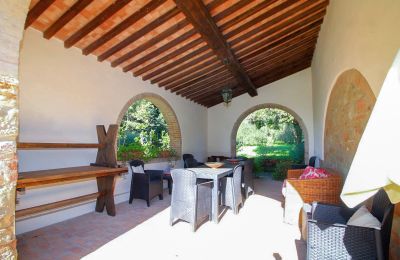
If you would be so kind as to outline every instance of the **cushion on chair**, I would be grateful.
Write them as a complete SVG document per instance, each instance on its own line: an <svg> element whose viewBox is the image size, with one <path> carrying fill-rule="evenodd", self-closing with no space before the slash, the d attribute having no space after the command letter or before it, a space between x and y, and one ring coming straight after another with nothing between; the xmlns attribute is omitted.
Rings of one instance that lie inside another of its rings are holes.
<svg viewBox="0 0 400 260"><path fill-rule="evenodd" d="M139 166L133 167L132 168L133 172L135 173L139 173L144 174L145 173L143 168L140 164Z"/></svg>
<svg viewBox="0 0 400 260"><path fill-rule="evenodd" d="M300 179L302 180L307 179L312 179L325 178L329 177L329 173L327 173L325 169L319 168L315 168L311 166L307 166L299 178Z"/></svg>
<svg viewBox="0 0 400 260"><path fill-rule="evenodd" d="M381 224L379 220L369 212L365 205L363 205L355 212L349 220L348 219L347 225L358 226L363 227L374 228L380 230L381 228Z"/></svg>

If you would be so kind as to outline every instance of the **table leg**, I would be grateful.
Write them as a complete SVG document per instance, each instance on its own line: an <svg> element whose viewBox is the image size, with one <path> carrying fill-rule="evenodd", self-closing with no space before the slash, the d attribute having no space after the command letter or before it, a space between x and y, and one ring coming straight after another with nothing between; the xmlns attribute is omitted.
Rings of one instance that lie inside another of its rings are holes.
<svg viewBox="0 0 400 260"><path fill-rule="evenodd" d="M107 214L111 216L115 216L116 214L114 199L115 177L116 176L105 176L103 177L96 177L99 194L99 195L96 202L96 206L95 210L98 212L103 212L104 208L106 208Z"/></svg>
<svg viewBox="0 0 400 260"><path fill-rule="evenodd" d="M218 195L219 185L219 180L217 177L215 180L214 178L214 183L212 191L212 218L214 223L218 223L220 221L218 220L219 214L219 199Z"/></svg>

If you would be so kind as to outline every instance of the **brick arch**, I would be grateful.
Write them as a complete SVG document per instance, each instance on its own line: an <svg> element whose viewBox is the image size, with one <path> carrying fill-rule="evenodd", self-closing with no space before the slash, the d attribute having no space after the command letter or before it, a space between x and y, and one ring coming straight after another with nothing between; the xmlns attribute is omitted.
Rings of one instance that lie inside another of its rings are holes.
<svg viewBox="0 0 400 260"><path fill-rule="evenodd" d="M330 94L325 116L324 145L324 166L338 170L345 177L349 170L360 140L368 121L376 100L376 98L365 77L357 69L351 69L343 72L337 77Z"/></svg>
<svg viewBox="0 0 400 260"><path fill-rule="evenodd" d="M266 103L264 104L260 104L253 107L249 109L242 113L236 121L233 127L231 134L231 156L236 156L236 142L237 132L242 122L247 116L256 111L261 109L268 108L274 108L282 110L292 115L299 124L304 136L304 157L305 161L307 161L309 157L309 138L307 129L303 121L299 115L295 112L289 108L286 107L282 105L270 103Z"/></svg>
<svg viewBox="0 0 400 260"><path fill-rule="evenodd" d="M174 111L170 105L165 99L158 95L153 93L143 93L133 97L125 104L120 113L118 117L117 122L118 126L119 126L125 114L130 106L137 101L143 99L147 100L154 104L158 108L162 114L167 124L168 133L170 138L170 143L171 147L178 153L178 156L180 156L182 152L182 143L181 132L178 120L176 115Z"/></svg>

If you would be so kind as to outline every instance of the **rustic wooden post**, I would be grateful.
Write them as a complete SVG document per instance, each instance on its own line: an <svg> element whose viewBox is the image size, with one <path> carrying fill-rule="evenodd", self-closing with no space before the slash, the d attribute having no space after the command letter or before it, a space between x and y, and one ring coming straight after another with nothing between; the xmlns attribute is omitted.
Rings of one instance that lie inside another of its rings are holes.
<svg viewBox="0 0 400 260"><path fill-rule="evenodd" d="M95 165L110 167L117 167L117 160L116 156L115 147L117 137L118 129L118 125L112 123L109 127L106 133L104 125L98 125L96 126L99 144L102 145L98 149Z"/></svg>

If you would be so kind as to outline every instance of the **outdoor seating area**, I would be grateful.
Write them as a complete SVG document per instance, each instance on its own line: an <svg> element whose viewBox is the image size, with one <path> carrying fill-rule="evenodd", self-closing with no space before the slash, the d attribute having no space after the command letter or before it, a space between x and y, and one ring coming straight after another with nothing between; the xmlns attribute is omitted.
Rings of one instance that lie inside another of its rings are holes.
<svg viewBox="0 0 400 260"><path fill-rule="evenodd" d="M400 1L381 0L19 0L1 0L0 8L0 259L274 259L329 260L333 259L400 260L400 175L394 166L400 145L400 110L397 103L400 97Z"/></svg>

